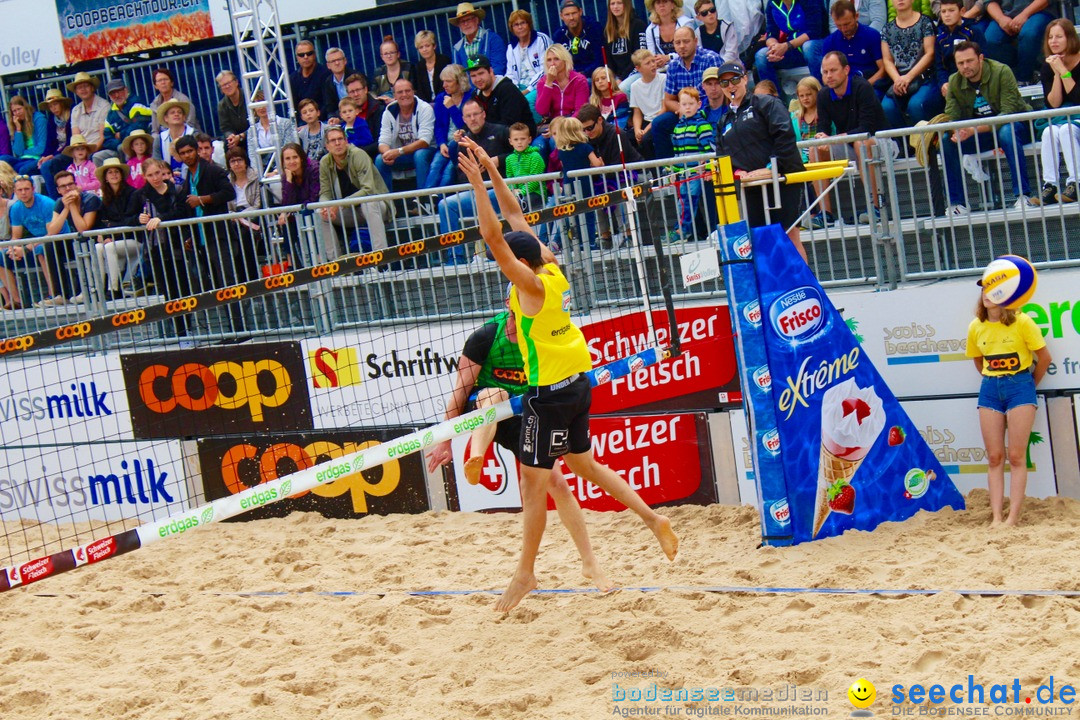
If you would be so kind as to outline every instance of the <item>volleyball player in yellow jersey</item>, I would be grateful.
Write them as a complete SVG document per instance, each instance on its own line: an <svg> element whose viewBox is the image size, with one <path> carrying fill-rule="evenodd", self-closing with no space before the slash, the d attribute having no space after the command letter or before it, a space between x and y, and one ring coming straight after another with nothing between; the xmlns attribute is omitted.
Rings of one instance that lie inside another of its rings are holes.
<svg viewBox="0 0 1080 720"><path fill-rule="evenodd" d="M653 511L619 475L597 461L593 454L589 432L590 384L585 373L591 369L591 357L583 335L570 319L570 287L552 255L543 247L526 221L516 199L500 175L495 161L481 148L465 137L459 144L459 166L473 186L481 233L500 269L513 284L510 301L529 384L523 402L519 457L522 466L523 548L515 574L494 609L507 613L537 586L534 568L547 516L546 491L549 472L561 456L574 474L596 485L639 515L657 538L667 558L674 559L679 543L668 518ZM499 205L512 230L504 236L499 219L483 185L483 170L490 176Z"/></svg>

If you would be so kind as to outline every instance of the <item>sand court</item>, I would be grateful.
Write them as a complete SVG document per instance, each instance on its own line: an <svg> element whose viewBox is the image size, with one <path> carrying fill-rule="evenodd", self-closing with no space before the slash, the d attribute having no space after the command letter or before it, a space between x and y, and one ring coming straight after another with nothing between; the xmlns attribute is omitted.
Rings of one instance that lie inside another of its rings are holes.
<svg viewBox="0 0 1080 720"><path fill-rule="evenodd" d="M830 717L849 717L848 686L862 676L877 685L876 717L890 715L890 686L963 682L970 673L985 685L1017 679L1032 692L1052 674L1058 683L1080 683L1080 598L1067 596L881 595L707 591L714 586L868 589L1079 590L1076 559L1080 503L1068 499L1028 500L1021 529L990 531L986 491L973 491L967 498L971 511L921 513L909 521L788 548L758 548L759 526L755 509L723 506L669 508L682 543L677 561L668 564L647 528L618 513L586 513L596 552L610 576L625 587L666 589L590 593L571 541L552 512L537 568L541 588L506 617L491 609L516 561L521 519L515 514L432 513L333 521L300 512L283 519L224 524L3 594L0 712L4 718L599 718L646 706L675 708L679 717L701 716L724 702L631 703L612 699L627 689L727 688L759 692L757 707L765 707L760 690L811 692ZM412 596L411 591L492 590L488 593Z"/></svg>

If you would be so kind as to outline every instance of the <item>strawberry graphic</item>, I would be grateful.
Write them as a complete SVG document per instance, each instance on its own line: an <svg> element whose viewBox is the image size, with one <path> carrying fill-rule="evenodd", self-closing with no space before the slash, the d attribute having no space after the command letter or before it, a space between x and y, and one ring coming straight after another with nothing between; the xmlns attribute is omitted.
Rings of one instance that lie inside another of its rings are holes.
<svg viewBox="0 0 1080 720"><path fill-rule="evenodd" d="M845 481L839 480L830 487L828 491L828 504L830 509L836 512L847 514L852 514L854 507L856 494L854 487L849 484Z"/></svg>
<svg viewBox="0 0 1080 720"><path fill-rule="evenodd" d="M905 441L906 435L903 429L898 426L894 426L890 428L888 435L888 442L889 446L897 446L901 444Z"/></svg>

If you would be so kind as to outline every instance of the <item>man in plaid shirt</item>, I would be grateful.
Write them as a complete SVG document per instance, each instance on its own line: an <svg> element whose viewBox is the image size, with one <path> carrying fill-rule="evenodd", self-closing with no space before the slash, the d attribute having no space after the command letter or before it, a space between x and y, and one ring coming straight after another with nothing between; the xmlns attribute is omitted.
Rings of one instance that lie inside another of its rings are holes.
<svg viewBox="0 0 1080 720"><path fill-rule="evenodd" d="M702 85L704 71L711 67L719 67L723 62L719 54L699 46L693 30L688 25L676 29L673 43L680 60L668 63L664 91L664 112L653 120L652 133L656 158L673 157L674 151L671 140L671 134L679 118L679 107L678 92L684 88L695 88L700 95L704 93Z"/></svg>

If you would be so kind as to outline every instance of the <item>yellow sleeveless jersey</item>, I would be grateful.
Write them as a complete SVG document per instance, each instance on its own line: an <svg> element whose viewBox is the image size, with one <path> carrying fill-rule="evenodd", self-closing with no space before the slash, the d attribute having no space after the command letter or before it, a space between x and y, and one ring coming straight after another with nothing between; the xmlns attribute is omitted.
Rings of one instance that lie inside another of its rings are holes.
<svg viewBox="0 0 1080 720"><path fill-rule="evenodd" d="M570 318L569 310L571 304L569 283L557 265L552 263L544 266L545 272L538 274L545 291L543 304L536 316L528 317L522 311L518 300L517 287L512 288L510 299L510 308L515 314L519 344L530 386L546 386L558 383L576 373L589 371L592 367L590 354L583 334Z"/></svg>

